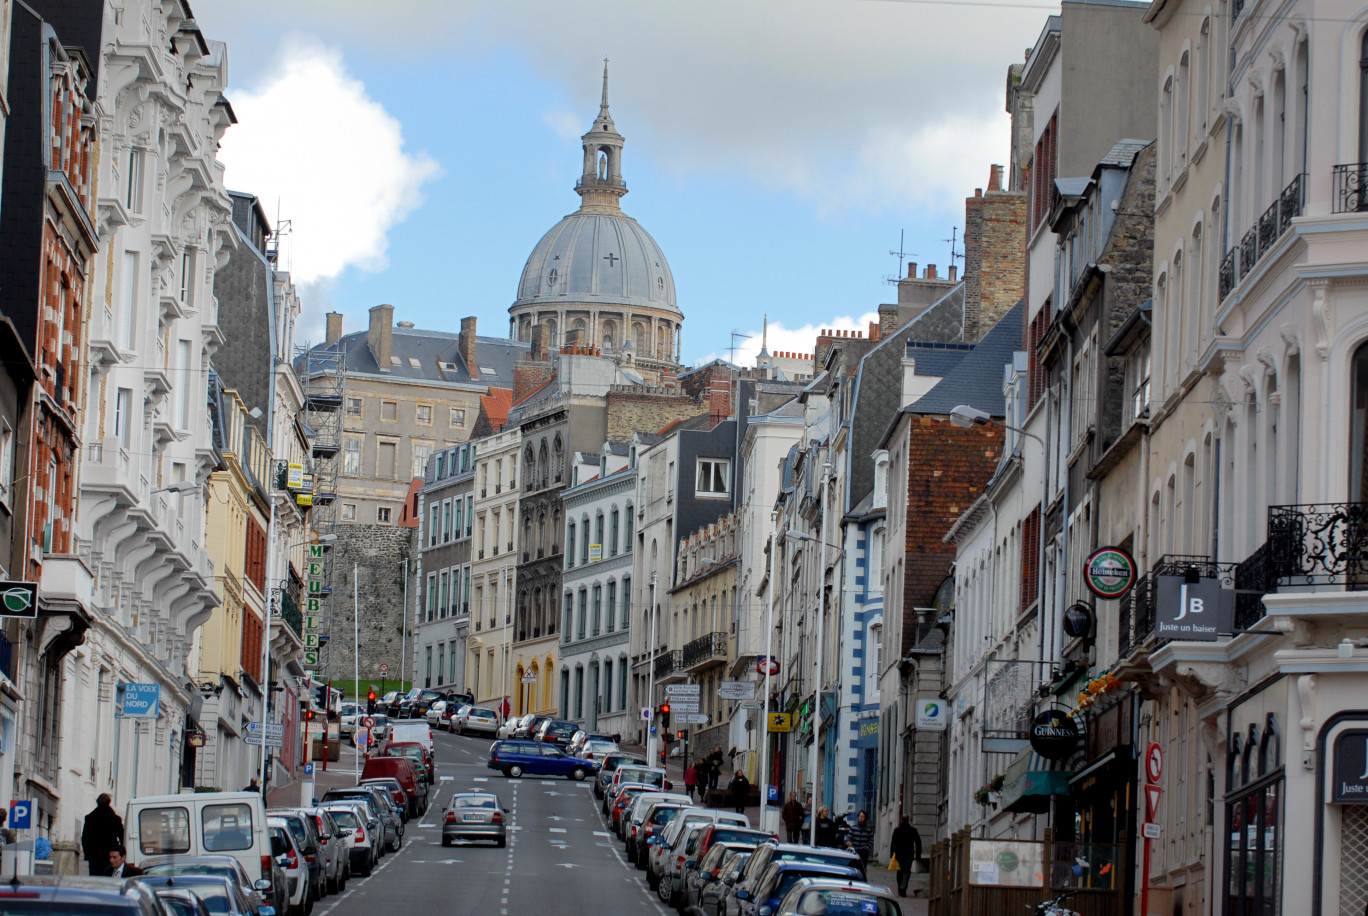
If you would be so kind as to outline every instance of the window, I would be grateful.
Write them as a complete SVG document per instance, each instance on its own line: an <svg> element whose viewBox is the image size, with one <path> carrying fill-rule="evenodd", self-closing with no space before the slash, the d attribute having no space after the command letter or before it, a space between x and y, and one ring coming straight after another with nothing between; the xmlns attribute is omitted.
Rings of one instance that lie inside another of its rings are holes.
<svg viewBox="0 0 1368 916"><path fill-rule="evenodd" d="M376 476L383 479L394 479L396 471L397 442L391 441L379 441L377 449L377 465Z"/></svg>
<svg viewBox="0 0 1368 916"><path fill-rule="evenodd" d="M449 425L452 427L464 427L466 412L464 408L450 407L450 418Z"/></svg>
<svg viewBox="0 0 1368 916"><path fill-rule="evenodd" d="M381 401L381 421L394 422L397 420L397 402L391 401Z"/></svg>
<svg viewBox="0 0 1368 916"><path fill-rule="evenodd" d="M361 439L349 438L344 439L343 446L343 475L359 476L361 472Z"/></svg>
<svg viewBox="0 0 1368 916"><path fill-rule="evenodd" d="M391 507L377 507L377 522L383 524L389 524L391 521Z"/></svg>
<svg viewBox="0 0 1368 916"><path fill-rule="evenodd" d="M627 503L624 513L625 521L623 543L623 553L631 553L633 549L633 527L634 523L633 508L632 503Z"/></svg>
<svg viewBox="0 0 1368 916"><path fill-rule="evenodd" d="M469 608L470 594L472 574L470 566L466 565L463 569L462 576L462 584L460 596L460 611L462 615L468 614Z"/></svg>
<svg viewBox="0 0 1368 916"><path fill-rule="evenodd" d="M343 521L355 521L357 508L356 504L348 503L344 503L342 506L342 511L341 516Z"/></svg>
<svg viewBox="0 0 1368 916"><path fill-rule="evenodd" d="M878 527L872 531L869 539L867 552L868 560L866 579L868 589L873 592L881 592L883 588L883 566L884 544L886 532L885 527Z"/></svg>
<svg viewBox="0 0 1368 916"><path fill-rule="evenodd" d="M602 558L603 554L604 528L604 517L601 512L596 515L595 524L595 535L594 542L599 548L599 558Z"/></svg>
<svg viewBox="0 0 1368 916"><path fill-rule="evenodd" d="M427 599L425 608L426 620L430 622L434 619L437 608L437 579L436 574L429 574L427 581Z"/></svg>
<svg viewBox="0 0 1368 916"><path fill-rule="evenodd" d="M125 252L123 258L119 310L119 325L117 331L117 343L122 350L132 349L133 339L134 315L136 310L136 303L138 264L138 255L134 252Z"/></svg>
<svg viewBox="0 0 1368 916"><path fill-rule="evenodd" d="M425 647L425 686L430 686L432 677L432 646Z"/></svg>
<svg viewBox="0 0 1368 916"><path fill-rule="evenodd" d="M615 506L611 512L610 534L609 545L609 556L616 556L619 551L619 511Z"/></svg>
<svg viewBox="0 0 1368 916"><path fill-rule="evenodd" d="M729 480L730 462L722 459L697 459L696 494L729 495Z"/></svg>
<svg viewBox="0 0 1368 916"><path fill-rule="evenodd" d="M145 151L132 148L129 155L129 161L126 182L125 205L128 211L132 213L140 213L142 209L145 160Z"/></svg>
<svg viewBox="0 0 1368 916"><path fill-rule="evenodd" d="M118 440L121 447L126 450L130 447L131 435L131 426L132 394L131 389L119 388L116 393L114 427L115 436Z"/></svg>
<svg viewBox="0 0 1368 916"><path fill-rule="evenodd" d="M600 634L601 630L602 610L602 591L601 586L595 585L593 589L593 596L592 609L593 613L592 624L592 635L596 636Z"/></svg>
<svg viewBox="0 0 1368 916"><path fill-rule="evenodd" d="M433 409L432 405L419 404L415 406L415 423L422 425L431 425L433 417Z"/></svg>
<svg viewBox="0 0 1368 916"><path fill-rule="evenodd" d="M437 675L437 685L441 686L443 682L443 674L445 667L445 651L446 647L445 643L439 643L438 648Z"/></svg>
<svg viewBox="0 0 1368 916"><path fill-rule="evenodd" d="M451 541L453 533L453 520L451 500L446 500L443 504L442 537L442 542L446 543Z"/></svg>
<svg viewBox="0 0 1368 916"><path fill-rule="evenodd" d="M189 388L191 384L190 368L191 354L191 342L186 340L178 340L176 348L176 370L174 382L173 410L177 429L185 430L188 425Z"/></svg>
<svg viewBox="0 0 1368 916"><path fill-rule="evenodd" d="M440 573L440 584L438 606L438 614L439 618L444 618L447 616L450 597L450 573L445 570Z"/></svg>
<svg viewBox="0 0 1368 916"><path fill-rule="evenodd" d="M576 525L572 522L568 528L566 558L566 567L572 569L575 563Z"/></svg>
<svg viewBox="0 0 1368 916"><path fill-rule="evenodd" d="M1128 396L1127 411L1127 422L1148 416L1151 393L1150 373L1151 369L1151 342L1147 338L1142 345L1127 356L1125 368L1125 383Z"/></svg>
<svg viewBox="0 0 1368 916"><path fill-rule="evenodd" d="M413 459L412 472L412 477L425 477L427 466L432 450L432 445L428 444L413 443L412 448L412 455Z"/></svg>
<svg viewBox="0 0 1368 916"><path fill-rule="evenodd" d="M253 844L253 823L251 807L244 803L206 805L201 811L203 844L206 851L219 852L234 851L250 849Z"/></svg>
<svg viewBox="0 0 1368 916"><path fill-rule="evenodd" d="M464 516L464 501L459 497L454 500L454 523L453 530L454 536L458 539L463 536Z"/></svg>
<svg viewBox="0 0 1368 916"><path fill-rule="evenodd" d="M631 592L631 577L624 577L622 580L622 608L620 618L621 629L625 630L628 629L630 616Z"/></svg>
<svg viewBox="0 0 1368 916"><path fill-rule="evenodd" d="M347 397L346 412L348 416L360 417L362 414L362 399L358 397Z"/></svg>
<svg viewBox="0 0 1368 916"><path fill-rule="evenodd" d="M586 621L587 615L588 593L586 589L580 589L578 595L579 599L577 625L577 638L584 639L586 635Z"/></svg>
<svg viewBox="0 0 1368 916"><path fill-rule="evenodd" d="M13 429L7 421L0 420L0 498L8 499L13 480L13 475L15 440Z"/></svg>
<svg viewBox="0 0 1368 916"><path fill-rule="evenodd" d="M188 307L193 307L195 260L193 252L188 249L182 254L180 301Z"/></svg>
<svg viewBox="0 0 1368 916"><path fill-rule="evenodd" d="M450 668L449 669L448 681L454 683L456 680L457 644L452 641L448 655Z"/></svg>
<svg viewBox="0 0 1368 916"><path fill-rule="evenodd" d="M428 546L434 546L437 544L440 530L440 507L435 504L430 507L429 520L429 533Z"/></svg>
<svg viewBox="0 0 1368 916"><path fill-rule="evenodd" d="M464 537L470 537L472 532L473 518L473 492L465 497L465 520Z"/></svg>
<svg viewBox="0 0 1368 916"><path fill-rule="evenodd" d="M573 625L573 611L574 597L572 593L567 592L564 597L564 615L563 634L566 641L569 640Z"/></svg>
<svg viewBox="0 0 1368 916"><path fill-rule="evenodd" d="M605 619L607 632L612 633L616 628L616 593L617 585L616 581L610 580L606 586L606 598Z"/></svg>
<svg viewBox="0 0 1368 916"><path fill-rule="evenodd" d="M184 807L149 807L139 811L139 851L141 856L188 853L191 847L190 842L189 809Z"/></svg>

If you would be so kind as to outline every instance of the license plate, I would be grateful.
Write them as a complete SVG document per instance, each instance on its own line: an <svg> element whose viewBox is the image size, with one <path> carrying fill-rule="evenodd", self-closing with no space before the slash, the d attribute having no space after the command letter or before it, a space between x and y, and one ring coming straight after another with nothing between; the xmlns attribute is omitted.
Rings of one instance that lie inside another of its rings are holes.
<svg viewBox="0 0 1368 916"><path fill-rule="evenodd" d="M485 821L485 817L483 815L473 814L465 814L462 818L463 822L481 822Z"/></svg>

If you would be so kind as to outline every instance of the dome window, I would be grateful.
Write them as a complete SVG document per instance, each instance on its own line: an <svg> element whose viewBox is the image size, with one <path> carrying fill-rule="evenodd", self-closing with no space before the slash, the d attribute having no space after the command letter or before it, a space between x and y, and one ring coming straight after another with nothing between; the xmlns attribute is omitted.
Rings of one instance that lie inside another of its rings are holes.
<svg viewBox="0 0 1368 916"><path fill-rule="evenodd" d="M553 287L557 284L559 276L557 269L553 268L549 273L547 277L547 285Z"/></svg>

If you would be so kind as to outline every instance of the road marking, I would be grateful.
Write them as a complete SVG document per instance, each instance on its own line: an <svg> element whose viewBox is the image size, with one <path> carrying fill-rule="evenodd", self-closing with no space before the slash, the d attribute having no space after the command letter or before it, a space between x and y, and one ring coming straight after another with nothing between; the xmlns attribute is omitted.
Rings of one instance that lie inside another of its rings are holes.
<svg viewBox="0 0 1368 916"><path fill-rule="evenodd" d="M594 831L593 834L595 836L606 837L610 837L613 835L609 832L605 831Z"/></svg>
<svg viewBox="0 0 1368 916"><path fill-rule="evenodd" d="M567 833L566 828L556 827L548 827L548 831L552 833Z"/></svg>
<svg viewBox="0 0 1368 916"><path fill-rule="evenodd" d="M552 786L559 784L557 782L550 780L542 780L539 782L543 785Z"/></svg>
<svg viewBox="0 0 1368 916"><path fill-rule="evenodd" d="M582 866L572 863L558 863L557 867L560 867L568 869L572 869L576 867L580 867Z"/></svg>
<svg viewBox="0 0 1368 916"><path fill-rule="evenodd" d="M472 782L488 782L488 777L472 777Z"/></svg>

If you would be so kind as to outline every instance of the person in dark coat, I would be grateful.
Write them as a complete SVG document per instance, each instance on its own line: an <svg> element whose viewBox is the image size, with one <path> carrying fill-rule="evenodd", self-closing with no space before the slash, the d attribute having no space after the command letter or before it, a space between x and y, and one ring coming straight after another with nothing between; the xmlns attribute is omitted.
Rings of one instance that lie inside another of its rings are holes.
<svg viewBox="0 0 1368 916"><path fill-rule="evenodd" d="M83 855L88 865L89 875L108 876L110 872L109 853L116 846L122 846L125 838L124 822L111 807L112 798L107 792L97 796L97 806L85 817L81 841Z"/></svg>
<svg viewBox="0 0 1368 916"><path fill-rule="evenodd" d="M909 816L904 815L892 834L890 844L890 854L897 859L898 866L897 875L897 884L899 895L905 898L913 864L922 857L922 840L916 828L910 824Z"/></svg>
<svg viewBox="0 0 1368 916"><path fill-rule="evenodd" d="M737 813L743 813L749 800L750 784L744 773L738 769L734 774L729 784L728 788L731 795L734 808Z"/></svg>
<svg viewBox="0 0 1368 916"><path fill-rule="evenodd" d="M874 838L874 826L869 820L866 812L862 810L858 814L856 824L849 829L846 839L848 844L860 857L863 864L867 865L873 850Z"/></svg>
<svg viewBox="0 0 1368 916"><path fill-rule="evenodd" d="M145 874L144 870L137 866L127 862L125 847L120 843L111 849L108 857L109 875L116 878L129 878L141 876Z"/></svg>
<svg viewBox="0 0 1368 916"><path fill-rule="evenodd" d="M789 798L781 810L781 817L786 833L787 843L798 843L802 841L802 828L806 813L803 804L799 802L795 791L790 793Z"/></svg>
<svg viewBox="0 0 1368 916"><path fill-rule="evenodd" d="M830 847L840 847L837 825L831 815L830 808L822 805L818 810L817 815L815 840L817 846Z"/></svg>

